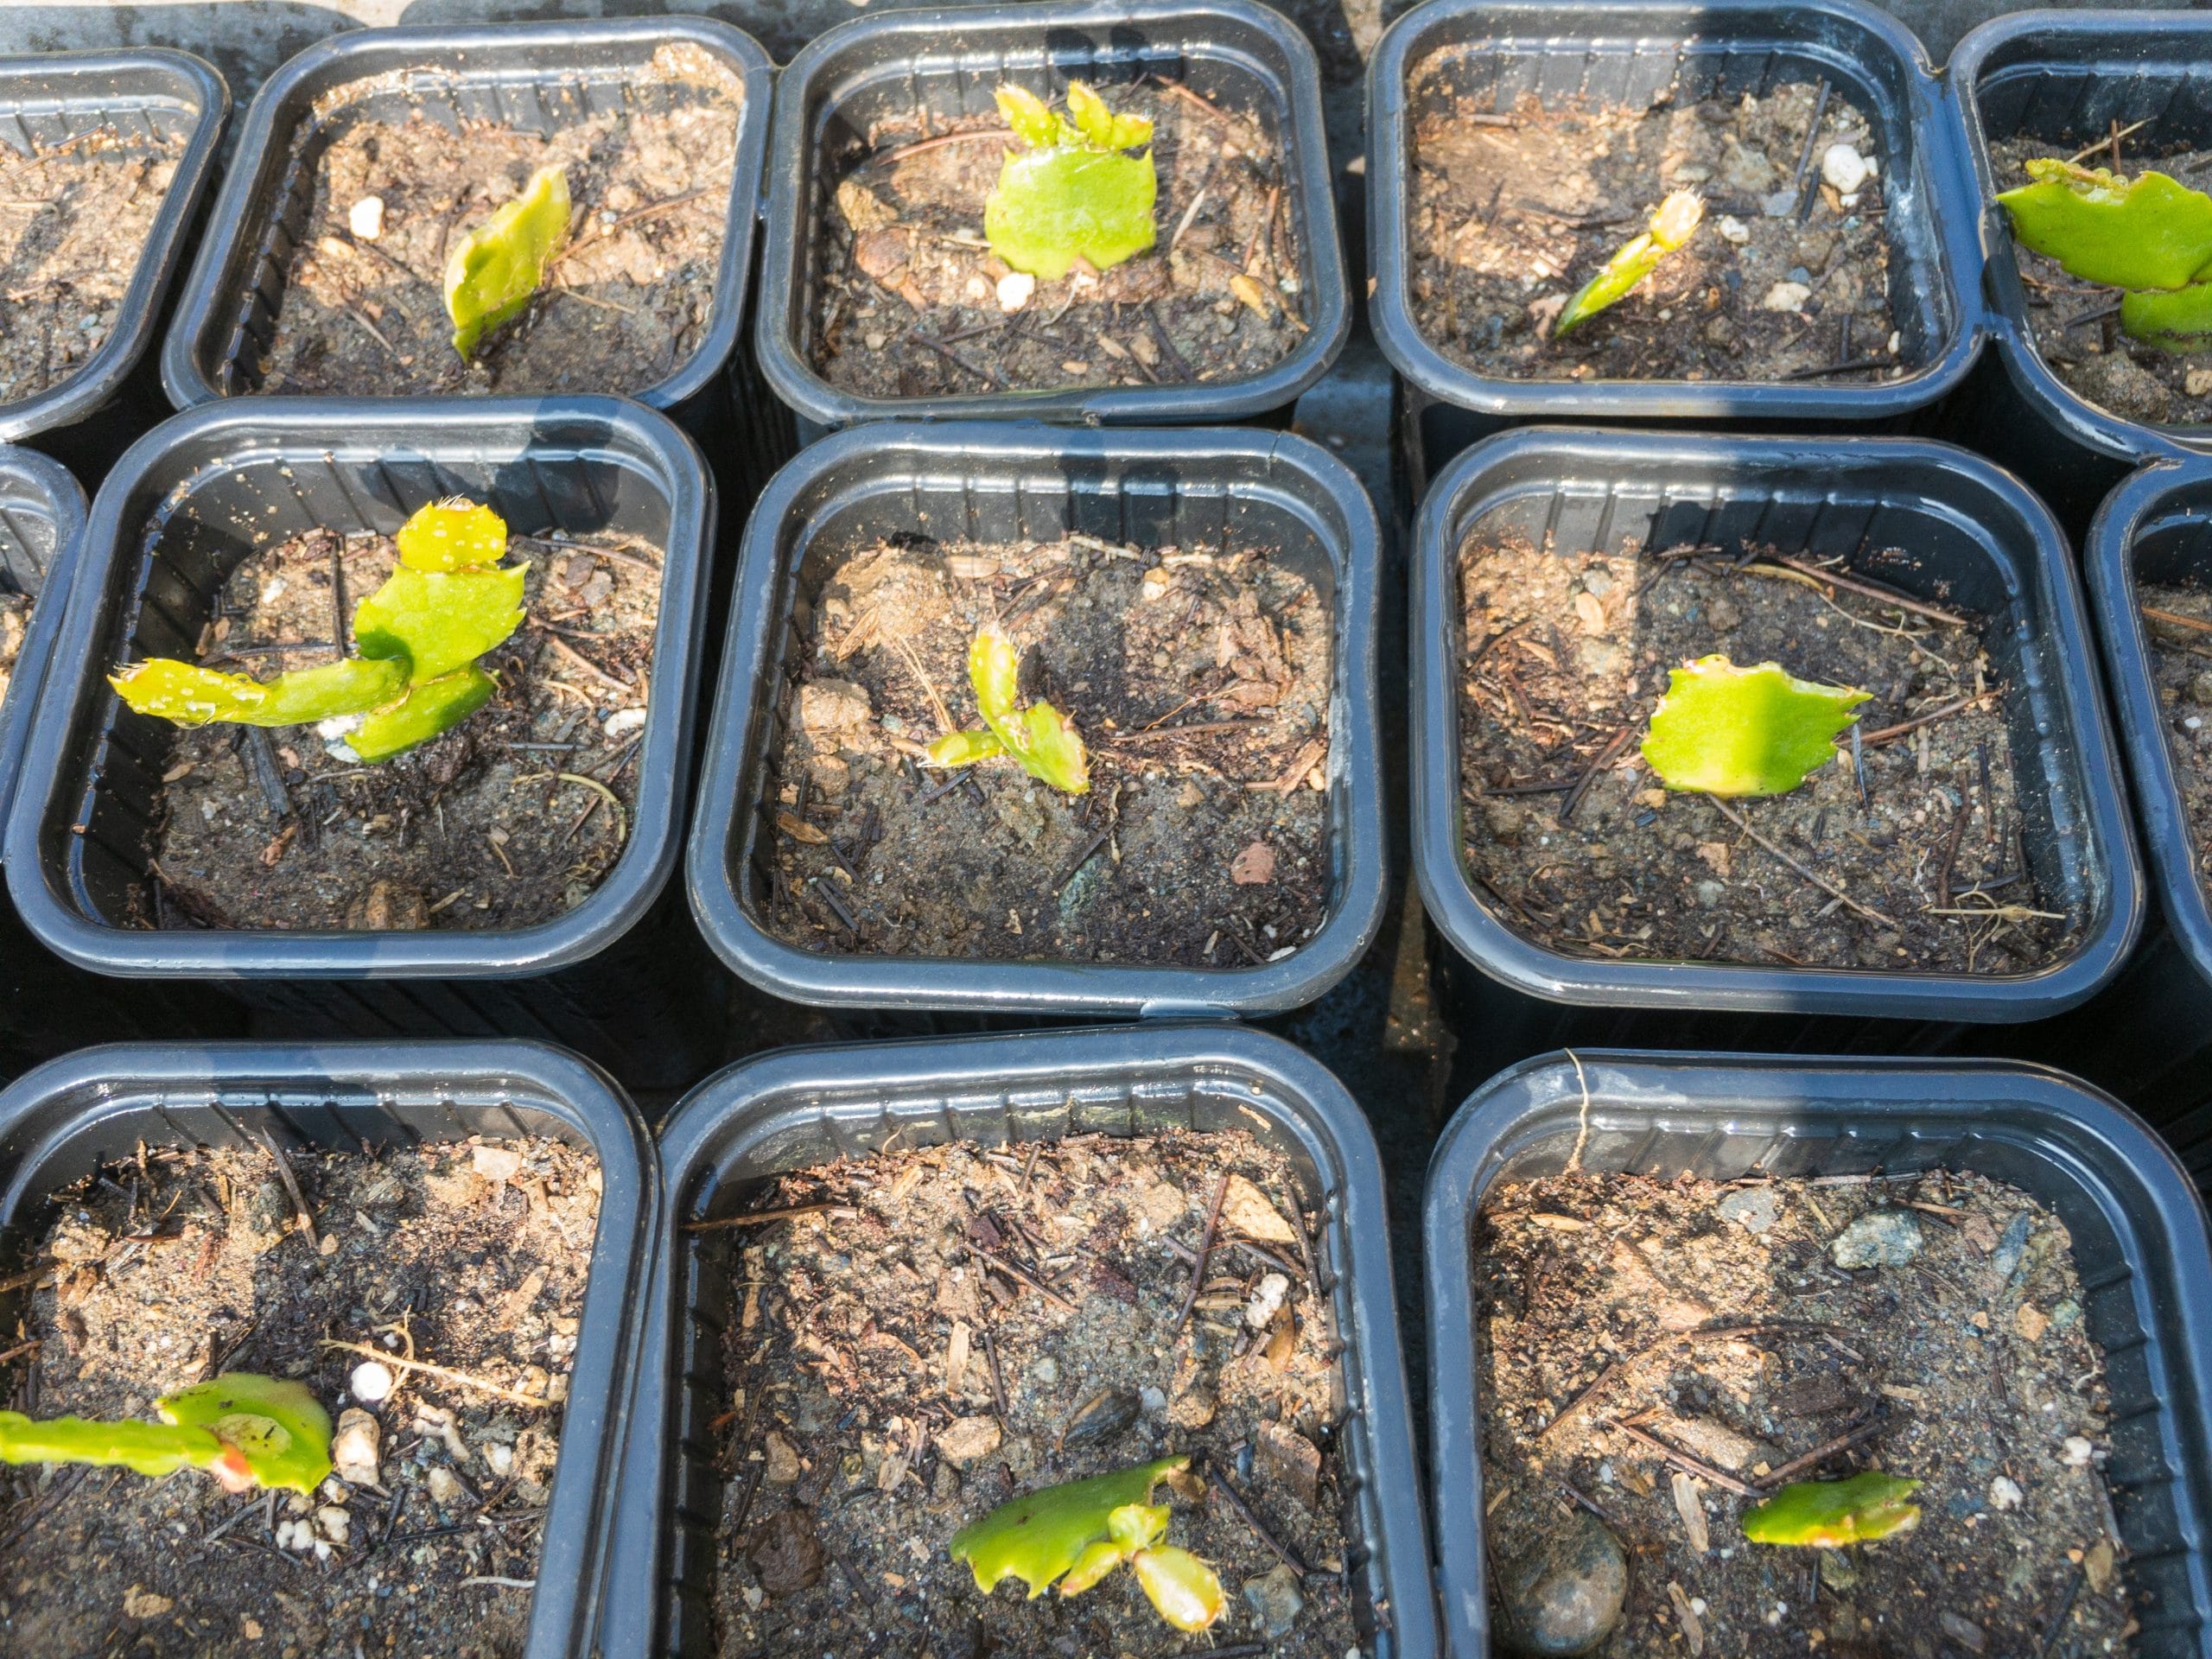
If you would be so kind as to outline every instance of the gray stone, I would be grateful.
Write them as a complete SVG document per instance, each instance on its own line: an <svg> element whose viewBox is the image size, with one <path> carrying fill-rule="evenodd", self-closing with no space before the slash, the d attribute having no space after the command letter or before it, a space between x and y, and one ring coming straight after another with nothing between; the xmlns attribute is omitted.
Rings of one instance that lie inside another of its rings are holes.
<svg viewBox="0 0 2212 1659"><path fill-rule="evenodd" d="M1627 1560L1621 1545L1604 1522L1576 1509L1522 1550L1498 1564L1497 1593L1503 1639L1511 1651L1530 1659L1567 1659L1595 1651L1610 1636L1621 1617L1627 1587Z"/></svg>
<svg viewBox="0 0 2212 1659"><path fill-rule="evenodd" d="M1246 1580L1242 1588L1267 1641L1278 1641L1289 1634L1304 1605L1297 1576L1287 1566L1280 1565L1262 1577Z"/></svg>
<svg viewBox="0 0 2212 1659"><path fill-rule="evenodd" d="M1836 1267L1847 1270L1877 1267L1901 1267L1910 1263L1919 1252L1923 1239L1919 1221L1910 1211L1881 1208L1862 1216L1847 1225L1833 1241L1829 1251Z"/></svg>
<svg viewBox="0 0 2212 1659"><path fill-rule="evenodd" d="M1762 200L1762 211L1765 217L1784 218L1795 211L1797 197L1796 191L1784 189L1772 193Z"/></svg>
<svg viewBox="0 0 2212 1659"><path fill-rule="evenodd" d="M2009 1280L2022 1259L2032 1227L2032 1217L2029 1211L2023 1211L2013 1217L2008 1224L1991 1259L1991 1268L2000 1281Z"/></svg>
<svg viewBox="0 0 2212 1659"><path fill-rule="evenodd" d="M1780 1198L1772 1187L1760 1186L1735 1190L1721 1199L1717 1207L1720 1217L1740 1226L1753 1235L1764 1235L1776 1224L1780 1213Z"/></svg>

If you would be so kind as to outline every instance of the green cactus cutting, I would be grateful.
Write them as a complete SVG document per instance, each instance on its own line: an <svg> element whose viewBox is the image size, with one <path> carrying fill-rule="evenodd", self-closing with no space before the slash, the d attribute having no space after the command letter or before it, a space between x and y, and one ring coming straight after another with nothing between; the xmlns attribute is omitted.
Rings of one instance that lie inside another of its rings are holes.
<svg viewBox="0 0 2212 1659"><path fill-rule="evenodd" d="M1071 719L1046 702L1019 707L1020 656L1002 630L994 624L980 631L971 645L969 661L970 682L987 728L950 733L929 745L929 760L933 766L957 767L1010 754L1031 774L1063 792L1080 795L1089 790L1087 751Z"/></svg>
<svg viewBox="0 0 2212 1659"><path fill-rule="evenodd" d="M2212 347L2212 197L2152 169L2130 179L2113 171L2050 158L2025 162L2031 182L1999 195L2019 244L2057 261L2070 276L2123 289L2120 324L2130 337L2177 353Z"/></svg>
<svg viewBox="0 0 2212 1659"><path fill-rule="evenodd" d="M156 1401L161 1422L90 1421L73 1417L35 1421L16 1412L0 1411L0 1461L124 1467L156 1479L188 1467L206 1469L232 1492L260 1486L310 1493L331 1471L329 1417L308 1389L298 1382L250 1374L228 1374Z"/></svg>
<svg viewBox="0 0 2212 1659"><path fill-rule="evenodd" d="M520 315L543 284L570 230L572 207L565 169L556 166L538 169L519 194L498 208L485 224L464 238L448 258L444 276L444 301L454 330L451 343L463 359L472 359L483 336Z"/></svg>
<svg viewBox="0 0 2212 1659"><path fill-rule="evenodd" d="M1152 123L1141 117L1114 113L1093 89L1079 81L1068 85L1066 116L1057 114L1033 93L1014 85L1001 86L994 96L1022 149L1007 156L985 207L984 231L992 251L1012 269L1050 282L1065 276L1079 257L1101 271L1150 249L1155 241L1156 169L1150 149Z"/></svg>
<svg viewBox="0 0 2212 1659"><path fill-rule="evenodd" d="M1743 1516L1742 1526L1745 1537L1753 1542L1780 1546L1834 1548L1872 1541L1911 1530L1921 1520L1920 1507L1906 1501L1922 1483L1869 1470L1841 1481L1802 1481L1787 1485Z"/></svg>
<svg viewBox="0 0 2212 1659"><path fill-rule="evenodd" d="M1667 256L1686 244L1702 221L1704 202L1694 192L1677 191L1669 195L1652 214L1646 231L1618 251L1573 296L1560 315L1552 332L1554 339L1561 338L1585 321L1624 299L1656 269Z"/></svg>
<svg viewBox="0 0 2212 1659"><path fill-rule="evenodd" d="M1856 721L1852 710L1869 699L1864 691L1799 680L1772 663L1739 669L1723 655L1711 655L1670 671L1670 687L1654 712L1641 750L1645 761L1668 789L1732 797L1778 795L1794 790L1815 770L1834 757L1834 739Z"/></svg>

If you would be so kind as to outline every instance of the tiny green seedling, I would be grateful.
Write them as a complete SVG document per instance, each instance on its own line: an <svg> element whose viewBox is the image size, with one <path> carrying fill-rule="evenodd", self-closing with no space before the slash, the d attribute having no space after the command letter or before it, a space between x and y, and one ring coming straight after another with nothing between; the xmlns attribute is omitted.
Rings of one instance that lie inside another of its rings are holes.
<svg viewBox="0 0 2212 1659"><path fill-rule="evenodd" d="M1670 687L1654 712L1642 749L1643 758L1668 789L1732 797L1777 795L1789 792L1834 755L1834 739L1857 720L1852 710L1869 699L1866 692L1796 679L1773 662L1739 669L1725 656L1713 655L1670 671Z"/></svg>
<svg viewBox="0 0 2212 1659"><path fill-rule="evenodd" d="M1186 1455L1057 1485L1012 1498L955 1534L949 1548L952 1559L969 1564L979 1591L988 1595L1002 1578L1015 1577L1027 1586L1031 1599L1056 1586L1063 1598L1081 1594L1127 1562L1154 1609L1174 1628L1187 1631L1205 1630L1220 1616L1224 1600L1218 1578L1206 1563L1185 1550L1161 1543L1171 1514L1167 1505L1149 1503L1159 1482L1187 1468Z"/></svg>
<svg viewBox="0 0 2212 1659"><path fill-rule="evenodd" d="M1909 1531L1919 1524L1921 1509L1906 1500L1922 1483L1869 1470L1841 1481L1801 1481L1785 1486L1742 1516L1745 1537L1754 1542L1778 1546L1836 1548L1877 1540Z"/></svg>
<svg viewBox="0 0 2212 1659"><path fill-rule="evenodd" d="M72 1417L38 1421L16 1412L0 1411L0 1462L123 1466L149 1478L163 1478L188 1466L207 1469L228 1491L241 1492L257 1486L310 1493L331 1471L329 1416L308 1389L297 1381L230 1373L156 1401L161 1422L90 1421Z"/></svg>
<svg viewBox="0 0 2212 1659"><path fill-rule="evenodd" d="M386 583L358 607L352 628L359 656L263 682L165 658L119 667L109 682L131 709L190 728L217 721L265 727L321 722L336 755L356 763L387 760L448 731L488 701L497 684L475 660L504 642L521 623L524 566L500 567L508 538L505 522L487 507L458 499L417 510L396 535L399 562Z"/></svg>
<svg viewBox="0 0 2212 1659"><path fill-rule="evenodd" d="M1102 271L1154 246L1157 173L1151 151L1152 123L1141 117L1114 113L1093 89L1080 81L1068 85L1066 116L1057 115L1038 97L1018 86L1001 86L994 96L1023 149L1007 155L985 207L985 233L992 251L1012 269L1048 282L1064 278L1078 257Z"/></svg>
<svg viewBox="0 0 2212 1659"><path fill-rule="evenodd" d="M556 166L537 169L519 194L498 208L486 223L466 237L448 258L444 276L445 303L454 329L451 343L463 359L472 359L482 336L518 316L542 286L567 237L571 221L571 203L565 169Z"/></svg>
<svg viewBox="0 0 2212 1659"><path fill-rule="evenodd" d="M1686 244L1701 222L1705 205L1694 192L1677 191L1669 195L1652 214L1646 231L1618 251L1574 295L1559 315L1552 332L1556 340L1593 315L1626 297L1667 256Z"/></svg>
<svg viewBox="0 0 2212 1659"><path fill-rule="evenodd" d="M2020 245L2057 261L2071 276L2121 289L2120 327L2132 337L2176 353L2212 348L2212 197L2152 169L2130 179L2110 171L2050 158L2026 162L2031 182L1999 195Z"/></svg>
<svg viewBox="0 0 2212 1659"><path fill-rule="evenodd" d="M929 760L932 766L951 768L1010 754L1032 775L1065 792L1081 795L1089 790L1087 751L1071 719L1046 702L1019 707L1019 655L1002 630L994 624L981 631L971 644L969 664L970 679L986 729L957 731L941 737L929 747Z"/></svg>

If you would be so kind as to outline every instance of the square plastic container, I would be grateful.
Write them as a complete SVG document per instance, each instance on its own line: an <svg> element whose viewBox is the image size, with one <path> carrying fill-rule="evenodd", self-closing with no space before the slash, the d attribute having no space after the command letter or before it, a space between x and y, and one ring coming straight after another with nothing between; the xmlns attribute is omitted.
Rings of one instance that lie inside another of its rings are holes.
<svg viewBox="0 0 2212 1659"><path fill-rule="evenodd" d="M1376 934L1384 896L1381 775L1374 673L1377 524L1357 478L1318 446L1295 436L1248 430L1073 432L1032 425L900 423L862 426L809 446L764 493L749 522L687 868L693 911L709 944L734 971L773 994L809 1004L1097 1014L1276 1011L1312 1001L1347 973ZM1235 969L810 952L777 938L762 918L776 799L771 766L786 729L786 675L804 645L797 617L830 560L900 532L991 542L1054 539L1071 530L1117 543L1268 546L1309 581L1335 619L1329 716L1330 913L1315 936L1284 961Z"/></svg>
<svg viewBox="0 0 2212 1659"><path fill-rule="evenodd" d="M1315 1268L1330 1299L1350 1413L1339 1433L1346 1465L1348 1560L1359 1605L1378 1612L1370 1649L1381 1659L1428 1659L1438 1651L1416 1459L1399 1346L1381 1164L1364 1115L1329 1071L1282 1040L1226 1024L1109 1029L785 1051L729 1068L698 1086L662 1126L664 1208L656 1249L664 1266L645 1310L640 1385L625 1467L613 1594L601 1634L607 1654L698 1656L712 1651L710 1618L722 1480L715 1467L714 1421L727 1408L721 1334L734 1309L735 1234L685 1231L685 1223L736 1212L773 1175L839 1158L957 1141L1002 1147L1095 1132L1122 1137L1166 1129L1247 1131L1285 1154L1324 1217L1314 1238Z"/></svg>
<svg viewBox="0 0 2212 1659"><path fill-rule="evenodd" d="M587 1659L590 1630L606 1589L616 1468L626 1438L637 1359L635 1307L650 1278L652 1243L659 1236L658 1169L652 1141L635 1110L607 1077L573 1055L539 1044L502 1043L293 1046L236 1043L119 1045L84 1050L28 1073L0 1093L0 1260L11 1272L49 1217L48 1196L111 1160L130 1159L139 1147L254 1147L264 1135L282 1144L347 1150L486 1136L553 1136L596 1156L603 1185L552 1491L545 1512L525 1659ZM0 1317L14 1330L26 1292L0 1292Z"/></svg>
<svg viewBox="0 0 2212 1659"><path fill-rule="evenodd" d="M1431 1449L1446 1651L1466 1659L1491 1654L1470 1226L1492 1185L1560 1174L1586 1125L1580 1168L1713 1180L1936 1170L1970 1171L2018 1186L2052 1207L2070 1233L2088 1334L2102 1348L2112 1401L2108 1483L2140 1627L2133 1650L2144 1659L2201 1656L2212 1639L2212 1563L2204 1543L2212 1514L2212 1306L2202 1293L2212 1274L2203 1209L2168 1150L2119 1103L2056 1072L1986 1063L1866 1062L1586 1052L1534 1058L1491 1080L1462 1106L1437 1142L1423 1208L1429 1331Z"/></svg>
<svg viewBox="0 0 2212 1659"><path fill-rule="evenodd" d="M1374 270L1371 314L1379 344L1411 385L1445 403L1496 416L1605 421L1653 418L1868 421L1896 417L1931 403L1961 382L1982 344L1972 214L1952 212L1960 173L1953 125L1941 118L1935 76L1919 41L1891 16L1853 0L1788 5L1754 0L1429 0L1397 20L1377 46L1368 69L1369 244ZM1884 383L1520 380L1484 376L1453 361L1418 328L1409 296L1412 128L1433 90L1416 97L1410 78L1442 54L1454 67L1439 84L1456 97L1476 93L1505 113L1526 93L1553 107L1575 99L1642 107L1670 95L1681 105L1767 92L1787 82L1826 80L1864 111L1878 135L1891 257L1889 296L1910 374Z"/></svg>
<svg viewBox="0 0 2212 1659"><path fill-rule="evenodd" d="M804 420L824 428L876 418L951 419L1001 416L1096 424L1221 422L1282 412L1329 367L1349 332L1351 312L1335 214L1316 57L1304 34L1281 13L1246 0L1076 0L1071 3L1002 3L893 11L848 22L807 44L781 73L767 177L762 283L755 326L757 355L770 385ZM875 124L924 112L938 122L993 113L995 86L1007 81L1057 99L1072 78L1111 89L1149 75L1183 85L1236 111L1257 113L1281 148L1309 330L1291 354L1263 373L1238 381L892 398L862 397L835 387L812 366L813 236L833 187L830 163Z"/></svg>
<svg viewBox="0 0 2212 1659"><path fill-rule="evenodd" d="M1915 1020L2022 1021L2048 1016L2087 998L2121 967L2142 925L2142 885L2081 599L2063 535L2043 505L2012 478L1961 449L1917 440L1697 437L1547 428L1506 434L1468 449L1437 480L1417 519L1413 582L1414 865L1432 919L1458 950L1491 976L1531 997L1615 1008L1848 1014ZM1803 557L1857 561L1894 546L1913 556L1910 568L1885 563L1878 574L1891 585L1928 594L1942 582L1951 601L1995 618L1986 634L1994 678L2012 688L2005 705L2027 860L2041 887L2084 918L2082 940L2070 956L2034 974L1999 976L1573 957L1523 937L1476 892L1464 868L1459 755L1461 628L1457 556L1469 538L1520 535L1559 554L1751 542Z"/></svg>

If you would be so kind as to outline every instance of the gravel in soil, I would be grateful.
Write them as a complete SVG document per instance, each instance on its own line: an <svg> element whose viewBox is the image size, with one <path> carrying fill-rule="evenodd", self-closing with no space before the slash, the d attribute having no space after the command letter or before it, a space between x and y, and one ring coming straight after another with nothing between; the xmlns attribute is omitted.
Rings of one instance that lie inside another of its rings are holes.
<svg viewBox="0 0 2212 1659"><path fill-rule="evenodd" d="M124 143L112 130L102 129L28 157L0 148L0 403L16 403L46 391L79 370L110 338L171 181L183 143L153 148L143 138Z"/></svg>
<svg viewBox="0 0 2212 1659"><path fill-rule="evenodd" d="M2171 353L2132 339L2119 330L2120 289L2084 282L2067 273L2057 262L2014 245L2036 350L2061 381L2079 396L2124 418L2157 425L2212 423L2212 352ZM2031 159L2079 159L2087 167L2110 167L2112 157L2106 150L2081 157L2077 149L2021 137L1990 146L1990 162L1999 192L2029 182L2024 163ZM2120 171L2130 176L2153 168L2198 190L2212 188L2212 149L2178 149L2158 157L2130 153L2123 143Z"/></svg>
<svg viewBox="0 0 2212 1659"><path fill-rule="evenodd" d="M1409 229L1413 312L1422 334L1456 361L1485 376L1513 379L1775 381L1818 377L1843 385L1902 377L1907 371L1891 308L1882 177L1869 175L1847 200L1822 175L1835 146L1879 168L1884 160L1866 116L1840 94L1798 82L1733 103L1545 108L1530 94L1507 117L1484 112L1488 99L1462 98L1415 118ZM1695 190L1706 203L1704 223L1630 296L1554 343L1549 331L1568 298L1618 250L1640 233L1663 198L1676 189ZM1416 100L1423 79L1452 67L1448 55L1415 72ZM1807 144L1816 106L1821 111L1816 136Z"/></svg>
<svg viewBox="0 0 2212 1659"><path fill-rule="evenodd" d="M382 81L351 84L330 94L321 122L302 141L300 162L310 174L302 231L284 233L286 276L272 335L257 370L260 391L379 396L428 393L639 392L671 377L704 341L716 300L715 287L728 221L743 83L696 46L664 45L632 82L672 107L603 111L547 134L471 120L457 133L415 110L404 123L375 118L359 105ZM570 240L545 287L519 319L486 339L473 365L453 350L442 279L449 253L545 166L564 166L573 205Z"/></svg>
<svg viewBox="0 0 2212 1659"><path fill-rule="evenodd" d="M982 231L984 202L996 182L1007 136L1002 125L955 123L929 132L910 124L870 130L865 152L842 167L832 198L817 211L814 257L819 271L810 334L815 367L839 389L868 397L940 397L999 391L1244 381L1287 357L1306 331L1294 207L1280 143L1255 117L1224 109L1175 84L1149 81L1135 88L1105 88L1116 110L1153 120L1158 186L1155 247L1099 274L1083 261L1057 283L1017 276L991 252Z"/></svg>
<svg viewBox="0 0 2212 1659"><path fill-rule="evenodd" d="M463 1659L517 1659L523 1643L600 1199L596 1160L556 1141L534 1140L289 1155L291 1174L314 1219L306 1225L268 1152L147 1150L62 1194L32 1264L49 1263L0 1372L9 1405L35 1415L151 1420L154 1398L222 1371L300 1377L360 1445L349 1381L362 1357L322 1345L324 1337L417 1357L553 1406L531 1406L391 1364L397 1385L371 1409L374 1470L349 1461L310 1497L257 1491L237 1499L192 1471L157 1483L119 1470L0 1470L0 1646L15 1655L277 1656L362 1651Z"/></svg>
<svg viewBox="0 0 2212 1659"><path fill-rule="evenodd" d="M157 874L137 893L136 923L154 928L512 929L557 918L587 899L620 859L635 803L634 752L645 723L662 577L659 550L634 538L596 533L573 540L514 537L508 558L528 563L523 626L482 663L500 682L493 700L442 738L368 768L329 755L313 726L257 728L219 725L176 732L149 845ZM350 639L353 607L384 584L397 556L389 537L315 532L273 543L243 559L226 581L200 650L207 665L263 678L334 660L333 639ZM340 573L347 627L334 633Z"/></svg>
<svg viewBox="0 0 2212 1659"><path fill-rule="evenodd" d="M774 769L779 797L773 887L765 910L779 937L821 951L1240 966L1288 953L1319 927L1329 899L1326 775L1334 613L1304 575L1259 550L1135 549L1076 536L1055 543L991 546L911 540L874 546L829 564L799 609L804 644L786 705L793 713ZM1025 692L1071 715L1090 750L1091 789L1081 797L1060 793L1002 758L955 777L916 765L941 731L982 725L965 666L974 634L995 618L1024 657Z"/></svg>
<svg viewBox="0 0 2212 1659"><path fill-rule="evenodd" d="M2133 1633L2106 1477L2109 1408L2101 1357L2087 1335L2069 1234L2050 1210L2018 1189L1974 1174L1728 1182L1580 1173L1497 1186L1484 1201L1473 1236L1487 1542L1504 1587L1528 1584L1523 1564L1596 1512L1631 1560L1624 1612L1599 1655L1909 1656L2123 1653ZM1752 1546L1739 1530L1753 1491L1869 1468L1919 1480L1920 1522L1910 1535L1840 1550Z"/></svg>
<svg viewBox="0 0 2212 1659"><path fill-rule="evenodd" d="M2145 627L2151 651L2153 687L2160 706L2167 743L2191 833L2193 857L2201 884L2212 894L2212 594L2196 586L2145 582L2137 587L2137 601L2145 609ZM2153 611L2195 620L2201 626L2190 627L2147 614Z"/></svg>
<svg viewBox="0 0 2212 1659"><path fill-rule="evenodd" d="M785 1221L738 1230L744 1300L728 1325L717 1651L726 1656L876 1651L1158 1657L1206 1649L1157 1618L1127 1570L1077 1598L1024 1599L1018 1584L984 1597L945 1548L953 1533L1014 1495L1166 1456L1187 1453L1207 1492L1157 1493L1173 1508L1166 1538L1216 1567L1228 1606L1211 1633L1223 1645L1262 1640L1282 1659L1339 1659L1360 1650L1349 1587L1340 1427L1348 1415L1329 1308L1313 1287L1297 1185L1281 1157L1236 1131L1119 1140L1091 1135L1003 1153L965 1145L843 1162L780 1178L755 1207L824 1206ZM1306 1571L1294 1573L1263 1542L1224 1484ZM1204 1255L1205 1283L1183 1323L1195 1259ZM1205 1243L1217 1193L1225 1194L1210 1254Z"/></svg>
<svg viewBox="0 0 2212 1659"><path fill-rule="evenodd" d="M1991 667L1983 619L1958 612L1948 624L1825 578L1880 585L1884 570L1909 571L1910 556L1892 549L1839 572L1759 549L1676 548L1643 556L1539 552L1524 540L1476 537L1462 547L1461 781L1468 869L1507 925L1568 956L1995 975L2029 972L2063 956L2078 927L2063 900L2042 890L2023 857L2018 783L2003 708L2010 690ZM1746 667L1773 660L1800 678L1863 689L1857 766L1849 741L1789 795L1732 802L1662 790L1638 749L1671 669L1711 653Z"/></svg>

